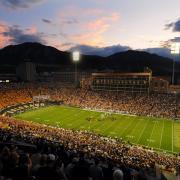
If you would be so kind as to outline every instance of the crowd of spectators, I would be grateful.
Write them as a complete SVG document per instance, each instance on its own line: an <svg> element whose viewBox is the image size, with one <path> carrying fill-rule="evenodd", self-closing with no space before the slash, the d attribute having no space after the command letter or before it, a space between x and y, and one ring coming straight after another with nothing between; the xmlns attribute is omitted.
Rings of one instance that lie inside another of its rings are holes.
<svg viewBox="0 0 180 180"><path fill-rule="evenodd" d="M67 104L82 107L99 109L108 110L120 111L126 113L140 115L160 117L164 117L173 118L180 117L180 111L178 107L177 109L176 99L175 95L169 94L136 94L117 92L93 91L78 89L79 90L71 89L66 89L62 88L58 90L58 94L57 94L53 97L56 99L61 99Z"/></svg>
<svg viewBox="0 0 180 180"><path fill-rule="evenodd" d="M0 179L19 180L33 179L42 180L50 179L57 180L115 180L147 179L153 177L162 179L165 178L160 171L160 169L168 170L174 173L180 163L180 158L176 155L170 155L163 153L158 153L148 149L124 143L121 140L104 137L90 133L86 131L76 131L42 125L36 123L16 120L10 117L0 117ZM116 92L92 91L90 90L60 87L56 85L39 84L35 85L31 84L12 84L0 88L0 109L2 109L15 104L29 102L33 101L33 96L42 95L50 95L51 99L63 101L66 105L105 110L112 110L127 113L141 115L163 117L175 118L180 115L180 111L177 107L175 95L169 94L131 94Z"/></svg>
<svg viewBox="0 0 180 180"><path fill-rule="evenodd" d="M76 131L42 125L32 122L23 121L5 117L0 117L0 140L1 144L0 149L0 175L3 177L15 180L22 180L31 179L44 180L48 179L59 180L90 180L88 179L97 180L121 180L142 179L155 178L166 179L161 172L161 169L172 171L175 171L180 163L180 159L178 157L155 152L150 150L146 150L137 146L128 145L118 140L99 136L83 131Z"/></svg>
<svg viewBox="0 0 180 180"><path fill-rule="evenodd" d="M155 93L149 94L135 94L122 92L94 91L89 90L81 89L58 87L55 85L51 86L47 86L47 84L39 85L28 84L22 85L17 84L9 87L10 88L1 88L0 95L0 109L4 108L10 105L16 104L22 102L28 102L32 101L33 96L42 95L50 95L52 99L62 101L66 104L79 107L86 108L120 111L120 112L125 113L140 115L160 117L175 118L180 117L180 109L177 103L176 96L173 94L159 94Z"/></svg>

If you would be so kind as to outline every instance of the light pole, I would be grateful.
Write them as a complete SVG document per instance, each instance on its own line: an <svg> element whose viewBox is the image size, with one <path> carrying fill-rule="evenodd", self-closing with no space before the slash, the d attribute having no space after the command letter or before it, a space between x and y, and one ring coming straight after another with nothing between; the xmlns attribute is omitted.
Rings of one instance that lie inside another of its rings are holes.
<svg viewBox="0 0 180 180"><path fill-rule="evenodd" d="M77 72L77 64L80 59L80 55L79 51L74 51L72 55L73 56L73 60L75 63L75 86L77 86L78 79Z"/></svg>
<svg viewBox="0 0 180 180"><path fill-rule="evenodd" d="M171 44L171 54L175 55L179 55L180 53L180 43L179 42L175 42ZM175 71L175 60L173 57L173 65L172 69L173 67L172 71L173 69L172 74L172 85L174 85Z"/></svg>

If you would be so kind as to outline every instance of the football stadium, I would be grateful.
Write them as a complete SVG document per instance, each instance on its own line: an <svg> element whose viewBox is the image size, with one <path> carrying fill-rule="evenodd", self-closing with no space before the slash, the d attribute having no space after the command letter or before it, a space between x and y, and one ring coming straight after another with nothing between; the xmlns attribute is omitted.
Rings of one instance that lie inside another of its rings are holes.
<svg viewBox="0 0 180 180"><path fill-rule="evenodd" d="M180 0L96 0L0 0L0 180L180 180L180 10Z"/></svg>
<svg viewBox="0 0 180 180"><path fill-rule="evenodd" d="M87 179L92 176L91 168L97 163L102 169L102 173L110 172L114 168L122 169L124 179L141 179L147 172L149 177L155 177L159 168L162 179L167 172L170 179L174 179L174 174L178 174L180 145L180 102L178 93L170 92L170 86L168 86L168 92L164 92L167 87L156 79L152 78L152 72L132 73L92 73L85 76L81 72L71 74L71 81L67 81L67 73L62 74L59 82L54 81L48 82L1 82L0 100L1 116L0 128L1 132L2 152L6 154L16 148L17 152L21 151L27 153L22 157L25 162L37 163L36 162L38 156L41 164L41 158L46 158L45 162L55 165L54 163L59 161L62 163L57 167L64 165L65 169L57 175L65 178L74 179ZM30 178L35 172L35 177L44 178L49 176L49 169L46 173L43 168L43 173L38 170L32 170ZM76 170L68 171L71 162ZM6 176L13 176L13 172L6 172ZM79 167L82 160L86 167ZM86 168L84 174L81 173L82 168ZM159 87L152 85L159 82ZM15 154L13 158L17 158Z"/></svg>

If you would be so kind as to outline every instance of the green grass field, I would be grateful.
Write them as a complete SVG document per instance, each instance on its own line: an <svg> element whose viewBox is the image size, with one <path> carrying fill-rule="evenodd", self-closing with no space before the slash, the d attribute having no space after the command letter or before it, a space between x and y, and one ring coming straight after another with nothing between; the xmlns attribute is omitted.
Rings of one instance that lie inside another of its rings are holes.
<svg viewBox="0 0 180 180"><path fill-rule="evenodd" d="M72 107L62 106L50 106L34 110L33 110L20 114L16 115L15 118L27 120L49 125L61 127L69 129L88 130L102 135L120 138L131 143L138 144L146 146L151 147L157 150L161 150L172 153L180 153L180 122L174 121L172 120L155 118L134 116L114 114L109 117L103 118L102 117L104 113L100 112L90 111ZM89 121L86 119L91 117L93 120ZM115 120L111 120L113 116Z"/></svg>

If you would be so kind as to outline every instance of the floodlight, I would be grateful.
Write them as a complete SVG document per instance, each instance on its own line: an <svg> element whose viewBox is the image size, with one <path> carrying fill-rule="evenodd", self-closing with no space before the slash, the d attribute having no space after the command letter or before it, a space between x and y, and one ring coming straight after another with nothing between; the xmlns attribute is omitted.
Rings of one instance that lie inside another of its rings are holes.
<svg viewBox="0 0 180 180"><path fill-rule="evenodd" d="M171 48L170 51L171 49L171 54L175 55L179 55L180 53L180 42L175 42L171 44ZM173 59L172 75L172 83L174 86L175 74L175 60Z"/></svg>
<svg viewBox="0 0 180 180"><path fill-rule="evenodd" d="M80 55L79 51L74 51L73 54L73 61L75 62L79 61L80 57Z"/></svg>
<svg viewBox="0 0 180 180"><path fill-rule="evenodd" d="M75 62L75 83L76 87L78 83L78 78L77 67L77 63L80 59L80 55L79 51L74 51L72 54L73 61Z"/></svg>
<svg viewBox="0 0 180 180"><path fill-rule="evenodd" d="M178 42L174 42L176 43L172 43L171 48L171 54L180 54L180 43Z"/></svg>

